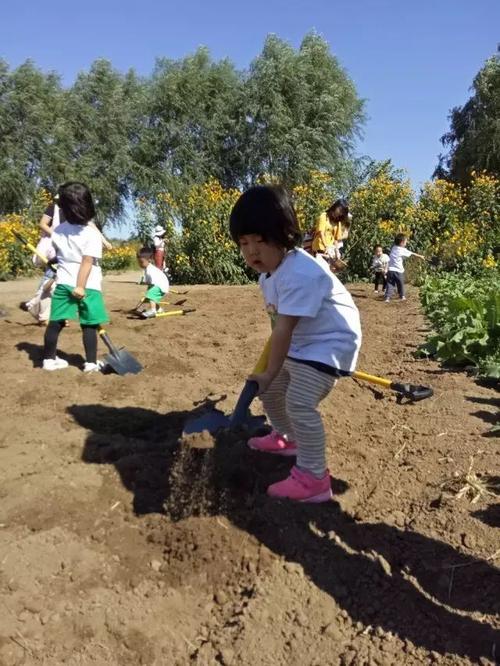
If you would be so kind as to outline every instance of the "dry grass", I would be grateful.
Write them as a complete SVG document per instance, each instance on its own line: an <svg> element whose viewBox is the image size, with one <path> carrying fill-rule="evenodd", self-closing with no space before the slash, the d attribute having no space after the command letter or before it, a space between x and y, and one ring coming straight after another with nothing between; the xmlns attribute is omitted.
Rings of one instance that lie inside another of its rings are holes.
<svg viewBox="0 0 500 666"><path fill-rule="evenodd" d="M444 491L452 495L455 499L468 498L472 504L477 503L482 497L495 497L500 495L500 483L497 477L492 477L488 475L478 475L473 471L474 457L471 455L468 471L464 474L458 474L452 478L445 481L441 486Z"/></svg>

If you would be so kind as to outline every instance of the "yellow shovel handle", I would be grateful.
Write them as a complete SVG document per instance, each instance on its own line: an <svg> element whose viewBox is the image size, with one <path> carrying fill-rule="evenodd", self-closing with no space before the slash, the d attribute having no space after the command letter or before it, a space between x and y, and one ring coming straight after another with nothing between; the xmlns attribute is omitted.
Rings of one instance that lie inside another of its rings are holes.
<svg viewBox="0 0 500 666"><path fill-rule="evenodd" d="M258 360L253 370L252 374L259 374L264 373L267 367L270 352L271 342L271 338L269 338L266 343Z"/></svg>
<svg viewBox="0 0 500 666"><path fill-rule="evenodd" d="M184 310L175 310L171 311L165 312L155 314L156 318L161 317L166 317L171 316L180 315L184 314Z"/></svg>
<svg viewBox="0 0 500 666"><path fill-rule="evenodd" d="M392 382L391 380L372 375L361 371L355 371L352 376L353 378L368 382L370 383L379 385L385 388L391 388Z"/></svg>
<svg viewBox="0 0 500 666"><path fill-rule="evenodd" d="M385 388L391 388L392 384L391 380L376 376L360 371L355 371L351 377L384 387ZM262 352L253 370L253 374L259 374L265 371L267 367L271 344L271 338L269 338L266 343Z"/></svg>

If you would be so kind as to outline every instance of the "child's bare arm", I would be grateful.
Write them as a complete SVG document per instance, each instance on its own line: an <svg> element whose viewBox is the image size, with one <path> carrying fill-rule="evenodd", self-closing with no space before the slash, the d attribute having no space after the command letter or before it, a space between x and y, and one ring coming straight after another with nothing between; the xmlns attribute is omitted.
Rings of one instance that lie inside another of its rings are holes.
<svg viewBox="0 0 500 666"><path fill-rule="evenodd" d="M73 296L80 299L84 298L85 294L85 287L93 265L94 258L90 256L83 256L79 271L77 278L77 285L72 293Z"/></svg>
<svg viewBox="0 0 500 666"><path fill-rule="evenodd" d="M39 226L42 230L44 232L49 236L51 236L53 232L52 227L51 229L52 218L49 216L45 214L44 213L40 221Z"/></svg>
<svg viewBox="0 0 500 666"><path fill-rule="evenodd" d="M288 353L293 331L299 320L299 317L283 315L278 316L271 338L271 346L267 368L265 372L257 375L253 375L249 378L259 383L259 393L264 393L272 382L279 372Z"/></svg>

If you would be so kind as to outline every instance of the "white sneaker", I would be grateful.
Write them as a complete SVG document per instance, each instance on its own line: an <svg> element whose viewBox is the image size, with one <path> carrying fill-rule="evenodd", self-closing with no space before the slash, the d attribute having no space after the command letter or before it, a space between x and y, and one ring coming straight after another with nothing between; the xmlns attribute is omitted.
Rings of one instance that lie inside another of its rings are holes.
<svg viewBox="0 0 500 666"><path fill-rule="evenodd" d="M154 318L156 315L156 310L149 309L142 312L141 315L144 318Z"/></svg>
<svg viewBox="0 0 500 666"><path fill-rule="evenodd" d="M97 363L93 363L85 362L84 364L83 371L84 373L88 373L99 372L103 370L106 364L101 361L97 361Z"/></svg>
<svg viewBox="0 0 500 666"><path fill-rule="evenodd" d="M43 369L49 371L53 371L68 368L68 362L56 356L56 359L43 359Z"/></svg>

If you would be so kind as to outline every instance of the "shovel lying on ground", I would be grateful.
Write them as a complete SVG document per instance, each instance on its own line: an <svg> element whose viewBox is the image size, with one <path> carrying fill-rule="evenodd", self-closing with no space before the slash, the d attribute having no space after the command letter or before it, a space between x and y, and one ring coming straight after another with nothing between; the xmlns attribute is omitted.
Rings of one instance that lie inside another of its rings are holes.
<svg viewBox="0 0 500 666"><path fill-rule="evenodd" d="M388 379L376 376L360 371L355 371L352 376L355 379L368 382L394 391L397 395L397 401L399 405L405 397L410 402L417 402L432 396L433 394L433 388L421 385L415 385L407 383L394 382Z"/></svg>
<svg viewBox="0 0 500 666"><path fill-rule="evenodd" d="M171 303L167 301L160 301L159 304L162 305L166 305L181 306L188 300L186 299L180 299L176 301L172 303ZM129 311L129 314L135 314L140 315L140 313L139 308L143 305L146 300L145 298L142 298L139 302L134 308Z"/></svg>
<svg viewBox="0 0 500 666"><path fill-rule="evenodd" d="M195 308L184 308L186 309L178 310L166 311L159 313L156 314L154 318L167 317L171 316L184 315L191 313L196 311Z"/></svg>
<svg viewBox="0 0 500 666"><path fill-rule="evenodd" d="M263 425L265 418L252 416L249 411L251 403L258 392L258 385L256 381L247 380L236 405L233 414L229 417L219 410L214 409L210 412L199 417L188 420L184 427L183 433L187 435L206 430L213 434L221 428L234 428L245 426L249 428ZM430 387L396 382L360 371L356 371L352 374L353 378L375 384L394 391L397 395L397 403L400 404L405 397L409 402L417 402L432 396L434 390ZM258 374L266 370L270 348L270 338L269 338L252 374Z"/></svg>
<svg viewBox="0 0 500 666"><path fill-rule="evenodd" d="M112 342L104 328L99 327L98 331L101 338L111 353L105 357L105 361L118 375L124 375L129 373L136 374L143 370L143 366L128 352L123 348L118 349ZM20 234L16 231L12 231L13 235L28 249L39 257L42 262L46 265L51 265L54 269L57 267L55 263L51 262Z"/></svg>

